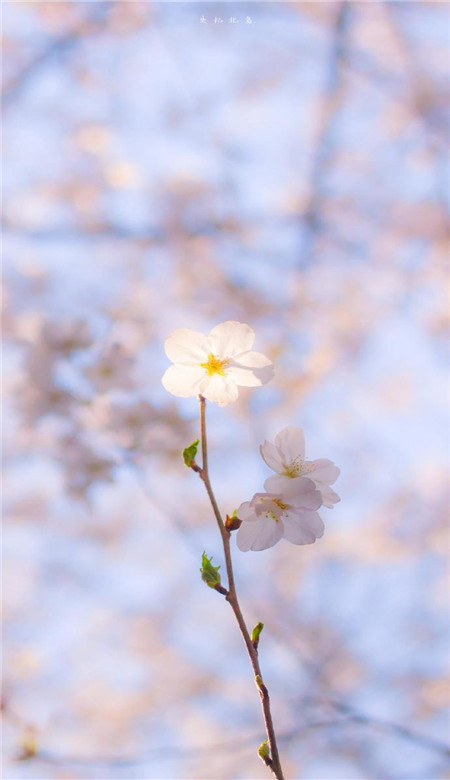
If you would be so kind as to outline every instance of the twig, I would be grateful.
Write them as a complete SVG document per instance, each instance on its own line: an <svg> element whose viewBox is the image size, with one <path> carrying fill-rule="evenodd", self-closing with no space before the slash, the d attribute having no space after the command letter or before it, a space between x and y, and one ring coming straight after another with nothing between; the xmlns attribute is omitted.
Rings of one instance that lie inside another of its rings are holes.
<svg viewBox="0 0 450 780"><path fill-rule="evenodd" d="M323 193L323 175L329 155L335 120L342 98L342 78L341 67L346 47L347 30L351 12L350 4L345 0L339 3L336 14L326 75L327 79L319 119L318 135L310 179L310 191L309 202L303 216L303 241L301 262L306 265L312 258L316 236L321 227L320 216Z"/></svg>
<svg viewBox="0 0 450 780"><path fill-rule="evenodd" d="M327 699L327 703L339 712L347 716L354 722L369 726L375 729L393 733L402 738L420 745L445 757L450 759L450 747L432 737L415 732L400 724L393 722L366 715L355 708L340 701L332 699Z"/></svg>
<svg viewBox="0 0 450 780"><path fill-rule="evenodd" d="M253 644L239 605L234 578L230 546L230 532L226 529L211 486L208 467L207 441L205 413L206 399L199 395L202 459L202 466L200 470L196 469L204 484L210 500L222 539L228 580L228 591L226 598L234 613L246 647L255 677L255 682L260 695L267 736L271 755L264 760L278 780L284 780L270 707L270 699L268 690L263 680L260 667L257 648Z"/></svg>
<svg viewBox="0 0 450 780"><path fill-rule="evenodd" d="M440 127L438 121L433 121L433 98L437 98L433 91L433 86L419 66L413 47L405 34L400 20L401 16L395 7L387 7L383 9L404 59L409 79L409 100L411 109L420 120L424 129L424 135L429 155L434 166L436 193L436 199L446 216L448 212L448 177L446 173L447 147L447 127L443 118Z"/></svg>

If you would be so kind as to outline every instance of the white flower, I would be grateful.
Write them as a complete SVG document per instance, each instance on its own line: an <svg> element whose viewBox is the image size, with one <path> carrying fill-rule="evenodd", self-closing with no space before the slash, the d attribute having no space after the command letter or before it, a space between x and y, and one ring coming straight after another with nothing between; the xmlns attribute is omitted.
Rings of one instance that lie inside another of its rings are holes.
<svg viewBox="0 0 450 780"><path fill-rule="evenodd" d="M295 544L299 545L310 544L323 535L324 527L322 520L315 510L321 505L320 491L316 490L314 484L310 479L302 478L295 486L291 485L283 494L277 493L256 493L250 502L245 502L237 509L237 515L242 522L237 534L237 545L241 551L253 550L258 551L274 546L283 537Z"/></svg>
<svg viewBox="0 0 450 780"><path fill-rule="evenodd" d="M257 387L267 382L273 377L273 367L271 361L261 353L251 351L255 338L254 331L246 324L233 321L227 321L214 327L207 336L199 332L183 328L174 331L165 342L165 351L170 360L175 364L167 369L162 379L163 386L171 393L177 396L186 397L201 395L223 407L238 398L238 386Z"/></svg>
<svg viewBox="0 0 450 780"><path fill-rule="evenodd" d="M312 461L305 460L305 443L302 429L288 426L278 433L273 443L265 441L261 448L261 454L266 464L277 474L268 478L264 484L265 489L269 491L283 493L289 485L293 487L306 476L315 483L322 496L323 505L330 508L341 499L330 486L339 477L340 469L327 459L320 459Z"/></svg>

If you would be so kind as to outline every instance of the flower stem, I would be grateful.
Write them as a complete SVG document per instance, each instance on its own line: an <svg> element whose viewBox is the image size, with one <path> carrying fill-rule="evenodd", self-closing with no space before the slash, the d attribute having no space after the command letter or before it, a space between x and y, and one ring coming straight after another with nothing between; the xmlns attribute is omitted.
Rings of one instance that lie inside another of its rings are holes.
<svg viewBox="0 0 450 780"><path fill-rule="evenodd" d="M270 707L269 691L263 681L259 662L258 651L252 642L241 611L235 585L230 546L230 533L225 526L212 489L209 476L205 411L206 405L206 399L199 395L202 459L202 467L198 472L204 484L213 509L222 539L228 580L228 591L226 598L234 613L247 650L254 674L257 688L260 696L266 731L270 749L270 757L264 760L277 780L284 780Z"/></svg>

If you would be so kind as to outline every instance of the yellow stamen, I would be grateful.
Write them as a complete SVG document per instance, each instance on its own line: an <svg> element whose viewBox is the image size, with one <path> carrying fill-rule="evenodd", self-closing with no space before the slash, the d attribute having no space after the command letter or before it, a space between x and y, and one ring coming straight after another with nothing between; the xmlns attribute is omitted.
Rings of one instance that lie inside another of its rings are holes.
<svg viewBox="0 0 450 780"><path fill-rule="evenodd" d="M272 519L276 522L279 522L280 516L273 510L268 510L266 513L266 517L270 517ZM273 503L277 505L282 511L281 510L281 515L283 514L287 507L287 505L283 503L280 499L273 499Z"/></svg>
<svg viewBox="0 0 450 780"><path fill-rule="evenodd" d="M227 359L221 360L213 354L211 352L208 356L208 361L199 365L205 369L208 375L211 376L217 373L221 376L226 376L225 369L229 362Z"/></svg>
<svg viewBox="0 0 450 780"><path fill-rule="evenodd" d="M298 456L289 464L283 463L284 468L283 475L292 478L309 473L312 469L311 465L306 463L301 457L302 456Z"/></svg>

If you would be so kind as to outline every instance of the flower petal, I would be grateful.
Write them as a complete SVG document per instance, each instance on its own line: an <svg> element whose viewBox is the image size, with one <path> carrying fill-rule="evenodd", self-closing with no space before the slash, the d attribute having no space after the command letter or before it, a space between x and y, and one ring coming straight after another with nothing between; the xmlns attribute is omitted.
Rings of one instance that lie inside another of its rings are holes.
<svg viewBox="0 0 450 780"><path fill-rule="evenodd" d="M333 505L341 500L337 493L330 487L326 485L321 485L320 482L317 486L321 493L323 505L328 508L333 508Z"/></svg>
<svg viewBox="0 0 450 780"><path fill-rule="evenodd" d="M199 332L184 328L181 328L174 331L165 341L165 352L169 359L174 363L181 363L187 365L197 365L206 361L208 354L208 341L206 336Z"/></svg>
<svg viewBox="0 0 450 780"><path fill-rule="evenodd" d="M281 494L281 500L285 503L292 506L310 510L316 510L323 504L321 491L315 484L313 480L306 477L300 477L292 478L281 475L274 475L266 479L264 486L268 492Z"/></svg>
<svg viewBox="0 0 450 780"><path fill-rule="evenodd" d="M288 426L276 435L274 442L280 453L282 460L287 464L291 463L300 456L303 460L305 453L305 446L303 430L300 428L296 428Z"/></svg>
<svg viewBox="0 0 450 780"><path fill-rule="evenodd" d="M233 359L233 364L240 367L253 370L258 368L273 367L272 361L267 356L262 353L254 351L247 351L239 355L236 355Z"/></svg>
<svg viewBox="0 0 450 780"><path fill-rule="evenodd" d="M288 486L291 481L291 478L278 474L274 474L266 479L264 483L264 487L267 492L271 493L275 493L282 494L284 489Z"/></svg>
<svg viewBox="0 0 450 780"><path fill-rule="evenodd" d="M261 386L263 383L253 371L240 368L237 368L233 366L229 366L226 370L227 375L230 376L237 385L241 386L250 387L254 387Z"/></svg>
<svg viewBox="0 0 450 780"><path fill-rule="evenodd" d="M198 366L187 366L177 364L169 367L164 374L162 378L162 383L166 390L175 395L181 397L189 397L198 395L201 391L200 389L202 381L205 376L205 370Z"/></svg>
<svg viewBox="0 0 450 780"><path fill-rule="evenodd" d="M227 321L214 327L209 334L209 339L211 347L211 352L220 358L231 358L241 354L250 350L253 345L255 338L255 333L249 325L234 321Z"/></svg>
<svg viewBox="0 0 450 780"><path fill-rule="evenodd" d="M259 524L262 520L257 520L256 517L252 517L255 522L246 522L244 521L238 530L236 536L236 542L239 549L245 552L250 550L259 532Z"/></svg>
<svg viewBox="0 0 450 780"><path fill-rule="evenodd" d="M236 511L237 516L240 520L251 521L257 519L251 502L247 501L242 503Z"/></svg>
<svg viewBox="0 0 450 780"><path fill-rule="evenodd" d="M220 406L224 406L237 400L238 396L238 389L236 383L230 378L216 374L209 376L203 370L203 379L200 384L200 388L198 392L210 401L216 403Z"/></svg>
<svg viewBox="0 0 450 780"><path fill-rule="evenodd" d="M315 469L310 473L313 480L329 484L334 484L340 473L340 469L331 462L333 461L326 459L320 459L310 462L310 465Z"/></svg>
<svg viewBox="0 0 450 780"><path fill-rule="evenodd" d="M239 385L251 387L259 386L266 383L272 379L274 374L273 364L266 356L258 352L247 352L237 358L231 360L227 368L227 372L232 376Z"/></svg>
<svg viewBox="0 0 450 780"><path fill-rule="evenodd" d="M283 516L284 536L288 541L298 545L310 544L315 542L319 538L323 536L324 530L324 525L319 515L315 512L308 512L298 513L290 512Z"/></svg>
<svg viewBox="0 0 450 780"><path fill-rule="evenodd" d="M277 473L283 470L283 466L279 451L274 444L266 440L260 448L261 455L263 459L270 468Z"/></svg>
<svg viewBox="0 0 450 780"><path fill-rule="evenodd" d="M267 518L260 518L253 522L243 522L237 533L236 541L238 546L241 551L246 551L250 550L259 551L266 549L273 546L282 538L283 532L283 524Z"/></svg>

